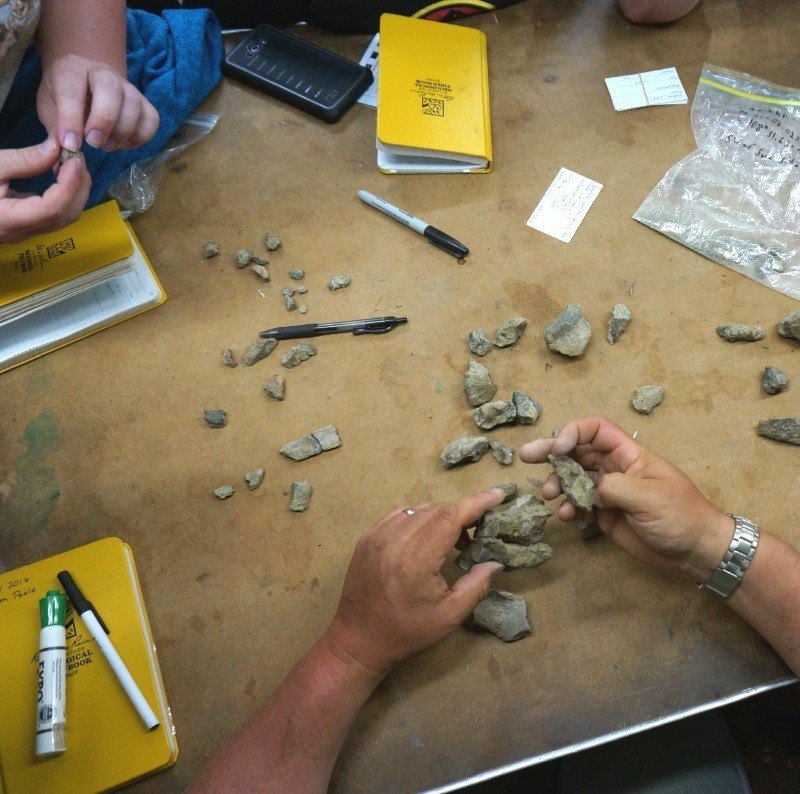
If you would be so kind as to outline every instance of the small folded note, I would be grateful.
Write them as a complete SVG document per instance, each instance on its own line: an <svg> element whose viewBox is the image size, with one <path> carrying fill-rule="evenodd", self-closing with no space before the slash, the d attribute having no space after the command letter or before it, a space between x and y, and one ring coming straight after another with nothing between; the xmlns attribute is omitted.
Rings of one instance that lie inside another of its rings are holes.
<svg viewBox="0 0 800 794"><path fill-rule="evenodd" d="M675 67L604 79L612 101L613 107L617 111L656 105L672 105L689 103Z"/></svg>
<svg viewBox="0 0 800 794"><path fill-rule="evenodd" d="M526 223L530 227L543 232L568 244L602 188L601 184L562 167Z"/></svg>

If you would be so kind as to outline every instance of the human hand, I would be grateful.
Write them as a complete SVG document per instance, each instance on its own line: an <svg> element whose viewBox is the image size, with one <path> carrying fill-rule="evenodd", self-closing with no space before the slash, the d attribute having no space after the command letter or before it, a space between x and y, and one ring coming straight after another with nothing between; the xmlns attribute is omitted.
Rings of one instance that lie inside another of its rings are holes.
<svg viewBox="0 0 800 794"><path fill-rule="evenodd" d="M505 495L501 490L492 489L447 504L420 504L411 517L399 508L391 512L363 535L357 543L345 580L338 610L324 638L326 644L338 657L354 663L377 676L382 676L397 662L440 641L461 624L488 592L491 576L504 568L499 562L477 564L450 587L440 573L444 561L465 528L473 525L485 511L499 504Z"/></svg>
<svg viewBox="0 0 800 794"><path fill-rule="evenodd" d="M680 567L699 581L705 581L722 558L733 534L733 520L709 502L688 477L674 465L637 442L611 421L599 416L592 416L567 423L556 438L539 439L523 446L519 452L519 459L528 463L545 462L550 454L571 456L585 469L596 485L595 509L592 518L622 549L643 562L660 567ZM542 487L542 497L548 500L556 499L561 493L559 480L553 473ZM578 511L571 503L563 502L556 515L564 522L575 518Z"/></svg>
<svg viewBox="0 0 800 794"><path fill-rule="evenodd" d="M59 168L57 181L45 191L43 195L18 194L11 190L9 182L13 179L36 176L53 168L58 160L60 148L54 138L50 137L38 145L21 149L0 149L0 242L5 243L19 242L35 234L58 229L76 220L86 203L91 185L91 180L82 158L71 158Z"/></svg>
<svg viewBox="0 0 800 794"><path fill-rule="evenodd" d="M79 150L84 137L91 146L109 151L120 149L128 150L144 144L152 138L159 126L159 115L150 102L117 70L104 63L77 55L69 54L56 59L45 68L37 96L37 108L39 117L51 136L55 137L63 147L73 151Z"/></svg>

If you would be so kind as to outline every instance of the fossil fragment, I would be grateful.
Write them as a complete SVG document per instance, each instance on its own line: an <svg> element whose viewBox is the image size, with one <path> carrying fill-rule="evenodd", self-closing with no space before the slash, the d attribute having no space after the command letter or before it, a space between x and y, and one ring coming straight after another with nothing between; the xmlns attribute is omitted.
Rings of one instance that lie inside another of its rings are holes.
<svg viewBox="0 0 800 794"><path fill-rule="evenodd" d="M608 321L607 341L612 344L615 344L625 330L632 317L632 311L624 304L616 304Z"/></svg>
<svg viewBox="0 0 800 794"><path fill-rule="evenodd" d="M589 511L594 507L595 486L583 467L570 457L562 455L549 455L548 459L561 483L562 491L569 502L581 510Z"/></svg>
<svg viewBox="0 0 800 794"><path fill-rule="evenodd" d="M68 149L64 147L61 147L58 161L61 166L71 159L75 159L84 160L84 156L82 152L78 150L77 151Z"/></svg>
<svg viewBox="0 0 800 794"><path fill-rule="evenodd" d="M265 382L263 388L267 395L268 396L278 401L283 401L285 397L285 378L279 374L275 374Z"/></svg>
<svg viewBox="0 0 800 794"><path fill-rule="evenodd" d="M522 392L514 391L512 398L516 413L516 422L525 425L533 425L537 420L541 411L541 404Z"/></svg>
<svg viewBox="0 0 800 794"><path fill-rule="evenodd" d="M781 319L777 327L777 331L780 336L787 338L793 338L800 341L800 309Z"/></svg>
<svg viewBox="0 0 800 794"><path fill-rule="evenodd" d="M484 436L479 436L475 437L465 437L451 442L442 452L440 458L441 463L444 468L450 469L462 463L476 462L482 458L489 448L489 440Z"/></svg>
<svg viewBox="0 0 800 794"><path fill-rule="evenodd" d="M795 445L800 445L800 417L793 418L773 419L759 421L757 431L759 435L778 441Z"/></svg>
<svg viewBox="0 0 800 794"><path fill-rule="evenodd" d="M316 355L317 351L315 347L309 343L305 342L291 348L288 353L284 354L280 359L281 365L288 369L293 368L311 357Z"/></svg>
<svg viewBox="0 0 800 794"><path fill-rule="evenodd" d="M470 349L476 356L485 356L491 349L491 344L482 329L478 328L469 332L467 336L467 342Z"/></svg>
<svg viewBox="0 0 800 794"><path fill-rule="evenodd" d="M464 389L468 404L472 407L476 407L490 401L497 391L497 387L494 383L488 370L484 365L471 359L464 377Z"/></svg>
<svg viewBox="0 0 800 794"><path fill-rule="evenodd" d="M233 495L235 491L235 487L228 485L223 486L219 487L213 491L213 495L219 499L222 500L226 499Z"/></svg>
<svg viewBox="0 0 800 794"><path fill-rule="evenodd" d="M491 429L499 425L513 423L516 418L516 409L513 403L502 401L496 401L483 404L473 410L473 419L480 428L487 430Z"/></svg>
<svg viewBox="0 0 800 794"><path fill-rule="evenodd" d="M314 431L310 434L315 437L320 444L323 451L331 450L341 446L341 441L335 426L330 424L322 428Z"/></svg>
<svg viewBox="0 0 800 794"><path fill-rule="evenodd" d="M221 352L222 361L225 365L233 368L237 366L237 363L234 355L231 349L227 348L223 348Z"/></svg>
<svg viewBox="0 0 800 794"><path fill-rule="evenodd" d="M339 447L342 444L335 425L329 425L314 431L308 435L284 445L280 448L280 455L299 461Z"/></svg>
<svg viewBox="0 0 800 794"><path fill-rule="evenodd" d="M521 338L528 323L527 319L520 317L515 317L499 327L495 330L493 338L493 344L498 347L507 347L513 344Z"/></svg>
<svg viewBox="0 0 800 794"><path fill-rule="evenodd" d="M311 485L306 481L301 481L291 483L291 499L290 510L297 512L302 512L308 509L312 491Z"/></svg>
<svg viewBox="0 0 800 794"><path fill-rule="evenodd" d="M495 439L490 441L491 453L495 460L502 465L510 465L513 463L514 453L514 449L498 440Z"/></svg>
<svg viewBox="0 0 800 794"><path fill-rule="evenodd" d="M269 258L263 259L259 257L250 249L244 248L237 250L235 260L237 267L242 268L255 264L261 265L265 265L269 263Z"/></svg>
<svg viewBox="0 0 800 794"><path fill-rule="evenodd" d="M219 248L217 244L213 241L209 240L205 244L203 251L205 259L209 259L214 257L219 254Z"/></svg>
<svg viewBox="0 0 800 794"><path fill-rule="evenodd" d="M549 560L552 555L552 548L544 543L534 543L530 545L524 545L513 543L506 543L498 538L474 538L456 559L456 564L462 571L468 571L476 564L493 560L502 563L507 569L532 568Z"/></svg>
<svg viewBox="0 0 800 794"><path fill-rule="evenodd" d="M243 357L243 363L247 366L252 366L259 361L265 358L274 350L277 345L277 340L270 338L259 338L250 345L245 351Z"/></svg>
<svg viewBox="0 0 800 794"><path fill-rule="evenodd" d="M637 412L648 415L652 413L653 409L663 402L664 392L663 387L652 385L647 385L642 387L637 388L635 396L632 399L632 405Z"/></svg>
<svg viewBox="0 0 800 794"><path fill-rule="evenodd" d="M265 472L263 468L259 468L255 470L247 473L243 476L250 491L254 491L264 482Z"/></svg>
<svg viewBox="0 0 800 794"><path fill-rule="evenodd" d="M576 357L583 353L591 337L591 328L588 322L582 317L580 304L572 304L567 306L561 314L546 327L544 337L549 349L571 357Z"/></svg>
<svg viewBox="0 0 800 794"><path fill-rule="evenodd" d="M739 324L732 324L727 326L720 326L716 328L717 335L729 342L738 342L742 341L749 342L760 341L764 339L766 335L765 330L760 326L747 326Z"/></svg>
<svg viewBox="0 0 800 794"><path fill-rule="evenodd" d="M789 378L786 372L772 366L766 366L762 378L762 387L764 392L771 395L779 393L785 390L789 387Z"/></svg>
<svg viewBox="0 0 800 794"><path fill-rule="evenodd" d="M305 275L305 273L303 269L294 268L289 271L289 275L291 279L299 281L303 279Z"/></svg>
<svg viewBox="0 0 800 794"><path fill-rule="evenodd" d="M299 310L300 314L306 314L308 311L308 307L305 305L300 305Z"/></svg>
<svg viewBox="0 0 800 794"><path fill-rule="evenodd" d="M273 233L266 233L264 240L266 248L270 251L274 251L280 247L281 243L280 239Z"/></svg>
<svg viewBox="0 0 800 794"><path fill-rule="evenodd" d="M328 283L329 290L334 291L347 287L350 283L350 278L346 275L337 275L332 278Z"/></svg>
<svg viewBox="0 0 800 794"><path fill-rule="evenodd" d="M531 634L532 630L527 615L527 605L524 597L506 591L490 590L486 598L478 604L472 613L471 618L472 623L497 636L505 642L513 642Z"/></svg>
<svg viewBox="0 0 800 794"><path fill-rule="evenodd" d="M505 507L493 508L484 513L477 526L475 533L475 538L498 538L505 542L510 542L528 544L542 540L544 524L553 513L541 499L533 495L525 495L515 499Z"/></svg>
<svg viewBox="0 0 800 794"><path fill-rule="evenodd" d="M270 280L269 272L265 266L260 264L255 264L251 266L251 270L264 282L269 282Z"/></svg>
<svg viewBox="0 0 800 794"><path fill-rule="evenodd" d="M512 482L505 482L491 487L498 488L504 491L505 497L501 504L505 504L516 498L518 489L516 484Z"/></svg>
<svg viewBox="0 0 800 794"><path fill-rule="evenodd" d="M212 428L221 428L225 426L227 422L227 414L225 410L221 409L209 409L204 411L204 418L207 424Z"/></svg>
<svg viewBox="0 0 800 794"><path fill-rule="evenodd" d="M603 534L603 531L598 524L586 520L577 522L577 527L579 534L582 539L589 539Z"/></svg>

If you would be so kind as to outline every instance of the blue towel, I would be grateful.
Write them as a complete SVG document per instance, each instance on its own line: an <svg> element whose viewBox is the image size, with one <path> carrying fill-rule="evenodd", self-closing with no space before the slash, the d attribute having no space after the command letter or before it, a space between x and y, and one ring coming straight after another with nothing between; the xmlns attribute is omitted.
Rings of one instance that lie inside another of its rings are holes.
<svg viewBox="0 0 800 794"><path fill-rule="evenodd" d="M127 58L128 80L144 94L160 114L160 126L152 140L136 149L109 153L89 146L84 142L83 151L93 182L87 205L91 207L103 200L110 185L130 165L159 152L185 119L220 80L223 49L220 26L213 14L206 9L165 11L160 15L129 9L127 13ZM0 148L20 148L40 142L47 134L36 113L35 97L41 78L41 66L38 53L33 47L28 50L0 116ZM14 189L41 193L55 180L51 172L12 183Z"/></svg>

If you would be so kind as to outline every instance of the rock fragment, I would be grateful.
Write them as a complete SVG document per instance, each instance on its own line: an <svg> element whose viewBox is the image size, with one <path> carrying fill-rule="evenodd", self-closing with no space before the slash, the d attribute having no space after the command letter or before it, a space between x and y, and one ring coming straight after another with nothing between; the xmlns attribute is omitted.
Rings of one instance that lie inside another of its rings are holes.
<svg viewBox="0 0 800 794"><path fill-rule="evenodd" d="M213 495L217 498L221 500L227 499L234 494L235 490L234 486L227 485L219 487L213 491Z"/></svg>
<svg viewBox="0 0 800 794"><path fill-rule="evenodd" d="M595 487L591 479L581 465L567 455L549 455L548 459L554 471L561 483L562 490L568 501L576 507L584 511L589 511L594 507Z"/></svg>
<svg viewBox="0 0 800 794"><path fill-rule="evenodd" d="M533 495L525 495L515 499L505 507L498 507L488 510L479 521L475 533L475 538L498 538L505 542L521 543L526 544L541 541L543 537L543 529L548 518L552 516L552 512L541 499Z"/></svg>
<svg viewBox="0 0 800 794"><path fill-rule="evenodd" d="M473 419L478 427L488 430L500 425L513 423L516 418L516 409L513 403L502 401L495 401L482 404L473 410Z"/></svg>
<svg viewBox="0 0 800 794"><path fill-rule="evenodd" d="M243 248L236 251L235 260L237 267L241 269L253 264L264 265L268 264L269 260L258 257L251 249Z"/></svg>
<svg viewBox="0 0 800 794"><path fill-rule="evenodd" d="M542 408L541 404L524 393L514 390L512 399L516 412L516 423L526 425L533 425L537 420Z"/></svg>
<svg viewBox="0 0 800 794"><path fill-rule="evenodd" d="M762 388L765 393L772 395L779 393L785 390L789 387L789 377L784 371L772 366L766 366L762 378Z"/></svg>
<svg viewBox="0 0 800 794"><path fill-rule="evenodd" d="M281 243L280 239L275 234L270 232L265 235L264 242L267 250L272 251L276 250L280 247Z"/></svg>
<svg viewBox="0 0 800 794"><path fill-rule="evenodd" d="M71 159L78 159L83 160L85 159L83 153L79 150L72 150L62 146L60 152L58 161L61 166Z"/></svg>
<svg viewBox="0 0 800 794"><path fill-rule="evenodd" d="M294 268L289 271L289 275L291 279L299 281L303 279L305 275L304 269Z"/></svg>
<svg viewBox="0 0 800 794"><path fill-rule="evenodd" d="M757 431L759 435L774 440L795 445L800 445L800 417L793 418L773 419L759 421Z"/></svg>
<svg viewBox="0 0 800 794"><path fill-rule="evenodd" d="M295 297L294 296L294 289L290 288L283 288L282 291L284 303L286 309L291 312L298 308L298 305Z"/></svg>
<svg viewBox="0 0 800 794"><path fill-rule="evenodd" d="M225 410L221 409L209 409L204 411L204 418L209 427L214 428L221 428L225 426L227 422L227 414Z"/></svg>
<svg viewBox="0 0 800 794"><path fill-rule="evenodd" d="M527 605L524 597L506 591L490 590L487 598L480 602L472 613L471 622L476 625L494 634L505 642L513 642L533 633L527 615Z"/></svg>
<svg viewBox="0 0 800 794"><path fill-rule="evenodd" d="M264 282L270 282L270 277L269 272L265 266L260 264L251 264L251 270Z"/></svg>
<svg viewBox="0 0 800 794"><path fill-rule="evenodd" d="M291 483L291 497L290 510L297 512L302 512L308 509L312 491L311 485L306 481L301 481Z"/></svg>
<svg viewBox="0 0 800 794"><path fill-rule="evenodd" d="M308 291L308 287L304 285L300 284L302 285L298 285L295 289L296 294L306 294Z"/></svg>
<svg viewBox="0 0 800 794"><path fill-rule="evenodd" d="M350 283L350 278L346 275L337 275L330 280L327 285L329 290L334 291L347 287Z"/></svg>
<svg viewBox="0 0 800 794"><path fill-rule="evenodd" d="M516 498L518 490L516 483L511 482L507 482L492 486L494 488L498 488L504 491L505 497L501 504L505 504Z"/></svg>
<svg viewBox="0 0 800 794"><path fill-rule="evenodd" d="M497 387L494 383L488 370L484 365L471 359L464 377L464 389L468 404L472 407L477 407L490 401L497 391Z"/></svg>
<svg viewBox="0 0 800 794"><path fill-rule="evenodd" d="M485 356L491 349L491 344L482 329L478 328L469 332L467 336L467 342L470 349L476 356Z"/></svg>
<svg viewBox="0 0 800 794"><path fill-rule="evenodd" d="M243 363L247 366L252 366L269 355L274 350L277 345L277 340L270 338L259 338L250 345L245 351L243 357Z"/></svg>
<svg viewBox="0 0 800 794"><path fill-rule="evenodd" d="M493 344L498 347L502 348L507 347L513 344L520 339L526 328L528 323L527 319L520 317L515 317L510 320L496 329L493 336Z"/></svg>
<svg viewBox="0 0 800 794"><path fill-rule="evenodd" d="M591 337L591 328L588 322L582 317L580 304L572 304L567 306L561 314L546 327L544 337L549 349L571 357L576 357L583 353Z"/></svg>
<svg viewBox="0 0 800 794"><path fill-rule="evenodd" d="M637 412L648 415L652 413L653 409L663 402L664 392L663 387L652 385L647 385L642 387L637 388L635 396L632 399L632 405Z"/></svg>
<svg viewBox="0 0 800 794"><path fill-rule="evenodd" d="M234 354L230 348L224 348L221 352L221 356L223 364L232 368L236 367L237 363Z"/></svg>
<svg viewBox="0 0 800 794"><path fill-rule="evenodd" d="M777 327L777 331L779 335L785 338L793 338L800 341L800 309L781 319Z"/></svg>
<svg viewBox="0 0 800 794"><path fill-rule="evenodd" d="M207 259L213 258L219 254L219 247L214 241L210 240L205 243L203 251L204 258Z"/></svg>
<svg viewBox="0 0 800 794"><path fill-rule="evenodd" d="M293 347L285 354L281 357L280 361L282 366L288 369L292 368L307 360L311 357L316 355L317 351L315 347L309 343L303 342L298 345Z"/></svg>
<svg viewBox="0 0 800 794"><path fill-rule="evenodd" d="M332 423L322 428L314 431L310 434L319 442L323 451L331 450L341 446L341 441L336 428Z"/></svg>
<svg viewBox="0 0 800 794"><path fill-rule="evenodd" d="M323 450L319 441L312 435L308 435L283 445L279 451L281 455L296 461L300 461L321 454Z"/></svg>
<svg viewBox="0 0 800 794"><path fill-rule="evenodd" d="M577 522L577 527L580 537L585 540L604 534L603 531L598 524L586 520Z"/></svg>
<svg viewBox="0 0 800 794"><path fill-rule="evenodd" d="M632 311L624 304L616 304L608 321L607 341L612 344L615 344L625 330L632 317Z"/></svg>
<svg viewBox="0 0 800 794"><path fill-rule="evenodd" d="M476 462L482 458L489 448L489 440L484 436L479 436L475 437L467 437L456 440L450 443L442 452L440 456L441 465L446 469L450 469L462 463Z"/></svg>
<svg viewBox="0 0 800 794"><path fill-rule="evenodd" d="M532 568L549 560L552 555L552 548L544 543L535 543L528 546L514 543L506 543L498 538L475 538L469 544L456 558L456 564L462 571L468 571L476 564L489 561L497 561L501 563L508 569Z"/></svg>
<svg viewBox="0 0 800 794"><path fill-rule="evenodd" d="M732 324L725 326L720 326L716 328L717 335L729 342L749 342L760 341L764 339L766 335L764 328L760 326L747 326L739 324Z"/></svg>
<svg viewBox="0 0 800 794"><path fill-rule="evenodd" d="M279 374L275 374L265 382L263 388L267 395L271 398L278 401L283 401L285 397L285 378Z"/></svg>
<svg viewBox="0 0 800 794"><path fill-rule="evenodd" d="M514 449L498 440L495 439L490 441L491 453L495 460L502 465L510 465L513 463L514 453Z"/></svg>
<svg viewBox="0 0 800 794"><path fill-rule="evenodd" d="M244 475L244 478L250 491L254 491L264 482L265 472L263 468L259 468Z"/></svg>
<svg viewBox="0 0 800 794"><path fill-rule="evenodd" d="M305 305L300 305L299 310L300 314L306 314L308 311L308 307Z"/></svg>

